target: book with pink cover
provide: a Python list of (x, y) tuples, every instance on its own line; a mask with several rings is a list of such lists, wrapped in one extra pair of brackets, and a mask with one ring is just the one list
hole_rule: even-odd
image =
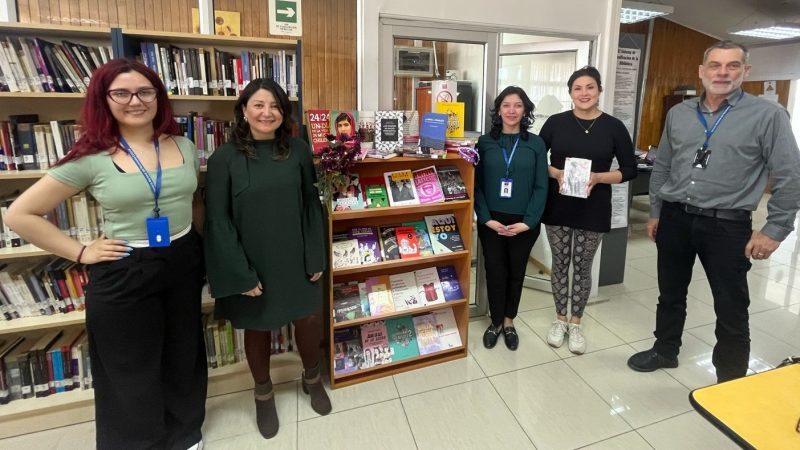
[(440, 202), (445, 202), (445, 197), (437, 173), (435, 165), (412, 171), (415, 187), (421, 204)]
[(367, 368), (392, 362), (392, 354), (386, 326), (384, 321), (376, 321), (361, 325), (361, 333), (364, 362), (361, 368)]
[(431, 313), (413, 317), (413, 321), (417, 337), (417, 341), (419, 349), (419, 353), (422, 355), (436, 352), (442, 350), (437, 331), (437, 325), (435, 317)]

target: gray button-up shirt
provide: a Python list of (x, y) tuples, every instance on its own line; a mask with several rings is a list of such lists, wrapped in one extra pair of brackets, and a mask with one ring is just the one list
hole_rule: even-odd
[[(709, 112), (702, 102), (704, 96), (687, 100), (669, 110), (664, 130), (658, 149), (650, 182), (650, 217), (659, 218), (662, 201), (685, 203), (704, 209), (728, 209), (755, 210), (764, 192), (768, 177), (772, 179), (771, 197), (768, 202), (767, 224), (762, 228), (761, 232), (773, 240), (782, 241), (792, 231), (796, 214), (800, 206), (800, 152), (791, 128), (788, 112), (781, 105), (744, 93), (739, 88), (722, 103), (717, 111)], [(697, 115), (698, 104), (710, 129), (729, 103), (732, 107), (709, 140), (710, 157), (706, 169), (693, 167), (693, 163), (698, 149), (703, 145), (705, 138), (704, 128)]]

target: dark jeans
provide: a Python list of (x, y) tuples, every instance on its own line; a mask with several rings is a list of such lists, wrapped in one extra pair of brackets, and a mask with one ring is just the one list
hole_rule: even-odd
[[(504, 317), (515, 318), (518, 310), (529, 254), (540, 232), (540, 224), (536, 227), (512, 237), (500, 236), (493, 230), (484, 225), (478, 225), (478, 235), (483, 249), (489, 307), (492, 322), (495, 326), (502, 325)], [(523, 216), (491, 211), (491, 218), (505, 225), (522, 222)]]
[(167, 247), (134, 249), (130, 256), (117, 261), (100, 263), (89, 266), (90, 281), (86, 295), (87, 315), (86, 326), (89, 339), (91, 364), (95, 392), (96, 436), (97, 449), (185, 449), (201, 440), (201, 427), (204, 420), (207, 383), (206, 359), (201, 320), (201, 294), (204, 272), (202, 242), (197, 233), (191, 232)]
[(746, 275), (752, 265), (743, 252), (751, 236), (752, 224), (750, 220), (735, 221), (695, 215), (684, 212), (677, 204), (664, 202), (657, 231), (659, 300), (657, 314), (655, 336), (657, 340), (654, 347), (659, 353), (667, 357), (677, 357), (686, 316), (687, 293), (692, 274), (692, 268), (697, 254), (702, 263), (712, 291), (717, 319), (715, 332), (717, 339), (712, 358), (719, 382), (745, 376), (748, 366), (750, 344), (748, 307), (750, 302)]

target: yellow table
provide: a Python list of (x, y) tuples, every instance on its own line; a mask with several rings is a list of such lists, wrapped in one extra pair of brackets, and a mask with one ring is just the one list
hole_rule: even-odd
[(730, 381), (694, 390), (690, 395), (690, 401), (697, 411), (744, 448), (765, 449), (800, 449), (800, 433), (797, 429), (800, 418), (800, 364), (795, 364)]

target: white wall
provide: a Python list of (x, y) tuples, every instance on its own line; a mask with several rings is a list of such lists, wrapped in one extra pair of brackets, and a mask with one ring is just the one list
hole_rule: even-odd
[(494, 2), (479, 0), (360, 0), (362, 33), (359, 37), (361, 52), (361, 74), (360, 109), (378, 109), (379, 87), (379, 71), (373, 69), (379, 60), (380, 36), (380, 16), (386, 16), (424, 21), (446, 22), (487, 29), (499, 29), (534, 34), (568, 34), (598, 37), (594, 61), (606, 82), (603, 108), (609, 110), (613, 100), (613, 78), (619, 29), (618, 12), (622, 0), (498, 0)]
[(753, 66), (748, 81), (779, 80), (795, 80), (800, 79), (800, 43), (793, 43), (751, 48), (750, 51), (750, 62)]

